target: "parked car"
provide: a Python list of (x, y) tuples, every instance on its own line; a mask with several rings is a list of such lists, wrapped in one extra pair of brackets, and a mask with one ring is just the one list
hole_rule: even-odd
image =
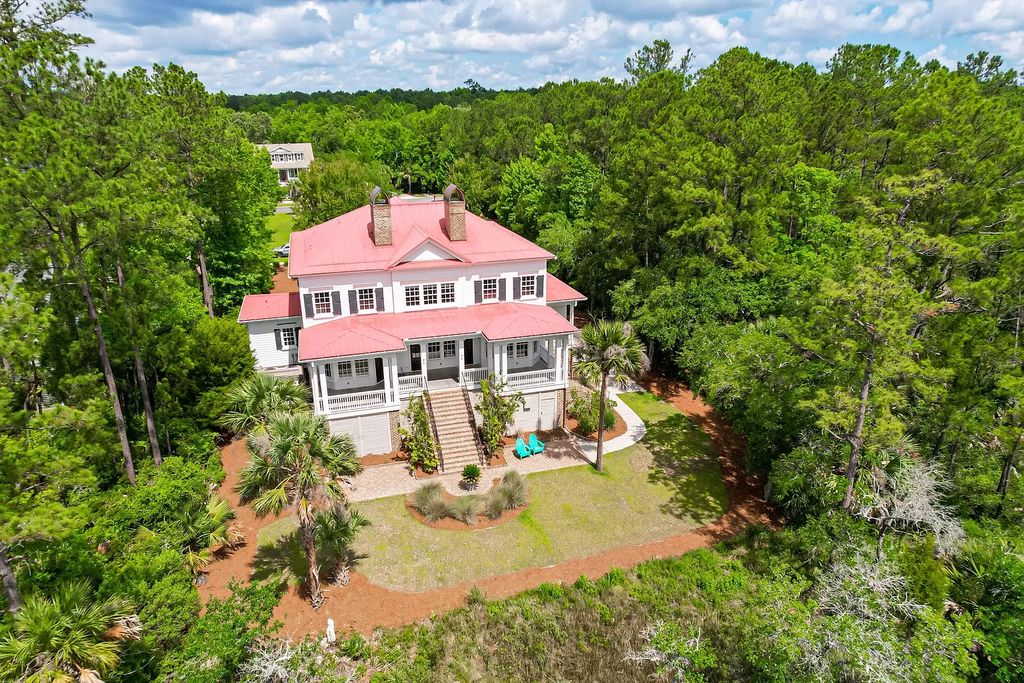
[(280, 247), (276, 248), (274, 251), (275, 256), (282, 257), (288, 257), (290, 253), (290, 244), (285, 244)]

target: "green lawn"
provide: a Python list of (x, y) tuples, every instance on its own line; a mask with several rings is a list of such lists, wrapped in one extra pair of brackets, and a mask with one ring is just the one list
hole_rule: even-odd
[(293, 230), (294, 218), (292, 214), (273, 214), (267, 218), (266, 223), (273, 233), (268, 244), (268, 251), (272, 253), (272, 250), (283, 245), (288, 243), (290, 235)]
[[(648, 424), (648, 434), (640, 444), (607, 456), (603, 475), (584, 465), (527, 476), (529, 506), (520, 516), (502, 526), (474, 531), (435, 530), (413, 520), (405, 506), (405, 495), (354, 504), (373, 524), (359, 535), (355, 550), (360, 557), (357, 568), (376, 583), (398, 590), (422, 591), (532, 567), (544, 566), (626, 545), (643, 543), (685, 532), (713, 521), (727, 510), (728, 499), (717, 461), (705, 433), (672, 406), (646, 392), (621, 396)], [(272, 546), (295, 526), (290, 519), (278, 521), (262, 530), (257, 541), (260, 546)]]

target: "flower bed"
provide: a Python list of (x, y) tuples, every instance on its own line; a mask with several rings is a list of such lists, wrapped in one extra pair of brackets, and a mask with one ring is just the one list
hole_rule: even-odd
[(517, 472), (509, 471), (500, 479), (495, 479), (491, 488), (486, 494), (458, 496), (451, 495), (437, 482), (424, 485), (408, 497), (406, 505), (414, 518), (432, 528), (447, 529), (478, 529), (498, 526), (519, 514), (526, 506), (526, 490), (524, 478)]

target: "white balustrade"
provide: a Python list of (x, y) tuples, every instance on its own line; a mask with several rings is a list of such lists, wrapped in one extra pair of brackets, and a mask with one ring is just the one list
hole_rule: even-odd
[(543, 385), (556, 383), (557, 379), (557, 371), (553, 369), (540, 370), (517, 373), (511, 373), (507, 376), (506, 380), (508, 388), (516, 390)]
[(462, 383), (468, 387), (477, 387), (481, 381), (487, 377), (490, 372), (489, 368), (466, 368), (462, 374)]
[(423, 376), (417, 374), (415, 375), (399, 376), (398, 381), (399, 395), (403, 398), (421, 392), (424, 388)]
[(327, 396), (327, 401), (328, 413), (333, 413), (346, 412), (361, 409), (387, 405), (388, 402), (386, 390), (379, 390), (346, 394), (331, 396)]

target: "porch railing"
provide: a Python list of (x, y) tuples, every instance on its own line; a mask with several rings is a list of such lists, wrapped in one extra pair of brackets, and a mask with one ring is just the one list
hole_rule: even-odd
[(404, 398), (423, 391), (424, 387), (424, 383), (422, 375), (415, 375), (399, 376), (398, 381), (399, 396)]
[(471, 387), (477, 387), (481, 381), (487, 377), (490, 371), (488, 368), (468, 368), (462, 371), (462, 382), (464, 386)]
[(383, 406), (388, 404), (386, 389), (372, 391), (362, 392), (332, 396), (327, 396), (327, 408), (329, 413), (337, 413), (378, 406)]
[(557, 381), (557, 369), (545, 369), (543, 370), (530, 371), (519, 373), (510, 373), (506, 379), (507, 387), (511, 389), (517, 390), (541, 385), (552, 384)]

